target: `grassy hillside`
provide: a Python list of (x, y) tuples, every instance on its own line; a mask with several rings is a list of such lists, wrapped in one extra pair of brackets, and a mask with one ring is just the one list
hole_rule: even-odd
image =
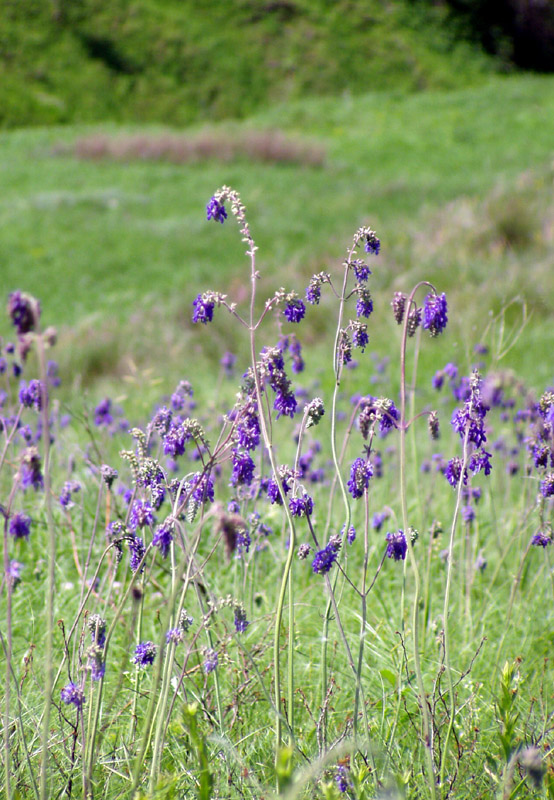
[[(475, 90), (410, 95), (374, 93), (357, 98), (317, 99), (279, 106), (241, 123), (224, 123), (193, 131), (185, 141), (211, 140), (211, 157), (174, 164), (160, 145), (168, 141), (166, 129), (72, 127), (6, 132), (1, 137), (3, 198), (0, 204), (0, 256), (5, 292), (20, 287), (42, 298), (46, 323), (61, 326), (67, 347), (60, 348), (67, 372), (91, 384), (98, 377), (130, 375), (131, 366), (182, 369), (182, 361), (198, 335), (190, 323), (191, 303), (196, 294), (210, 288), (228, 293), (240, 303), (247, 278), (242, 246), (230, 225), (215, 227), (205, 219), (205, 203), (218, 186), (229, 183), (241, 192), (260, 251), (260, 262), (266, 288), (279, 284), (302, 291), (312, 273), (336, 268), (356, 227), (369, 223), (379, 232), (383, 245), (372, 283), (381, 305), (388, 305), (391, 293), (427, 276), (450, 294), (453, 328), (474, 343), (487, 327), (489, 310), (495, 315), (516, 296), (523, 299), (536, 318), (534, 351), (544, 372), (536, 381), (549, 380), (548, 362), (537, 357), (551, 345), (544, 335), (551, 323), (553, 226), (552, 187), (552, 142), (554, 138), (554, 79), (522, 77), (496, 80)], [(143, 145), (156, 143), (148, 159), (136, 154), (125, 159), (75, 157), (79, 143), (135, 142), (139, 132)], [(238, 347), (224, 317), (212, 327), (208, 348), (216, 358), (226, 346)], [(273, 141), (278, 125), (281, 139), (269, 161), (255, 160), (251, 141)], [(321, 165), (303, 166), (293, 162), (300, 143), (323, 156)], [(317, 315), (303, 327), (316, 340), (325, 318)], [(525, 338), (518, 353), (523, 371), (533, 372), (526, 354), (531, 340)], [(519, 306), (511, 305), (507, 321), (517, 325)], [(378, 328), (371, 335), (386, 340), (389, 330)], [(222, 161), (231, 142), (237, 152)]]
[(420, 89), (468, 85), (493, 68), (490, 61), (469, 46), (455, 43), (444, 24), (440, 10), (402, 0), (386, 3), (381, 0), (280, 0), (273, 2), (242, 0), (222, 4), (217, 0), (117, 0), (107, 3), (96, 0), (26, 0), (7, 0), (0, 9), (0, 125), (9, 126), (96, 121), (104, 119), (184, 125), (194, 120), (244, 116), (263, 105), (310, 95), (364, 93), (378, 89)]

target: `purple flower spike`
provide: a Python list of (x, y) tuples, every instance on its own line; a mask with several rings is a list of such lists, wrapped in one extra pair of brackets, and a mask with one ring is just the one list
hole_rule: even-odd
[(388, 558), (393, 558), (398, 561), (405, 559), (407, 550), (407, 542), (403, 531), (400, 530), (396, 533), (387, 533), (385, 537), (387, 541), (387, 549), (386, 553)]

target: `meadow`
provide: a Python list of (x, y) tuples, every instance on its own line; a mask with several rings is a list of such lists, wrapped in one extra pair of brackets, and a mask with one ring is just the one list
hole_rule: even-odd
[(409, 95), (397, 92), (313, 99), (261, 111), (246, 120), (188, 129), (74, 126), (2, 132), (0, 255), (9, 311), (2, 323), (2, 512), (4, 517), (2, 779), (8, 797), (352, 797), (554, 797), (551, 673), (552, 620), (551, 507), (554, 483), (552, 368), (554, 80), (512, 75), (466, 89)]

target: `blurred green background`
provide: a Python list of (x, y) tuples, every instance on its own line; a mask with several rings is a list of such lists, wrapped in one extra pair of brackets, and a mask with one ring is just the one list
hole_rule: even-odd
[[(372, 282), (379, 314), (370, 325), (373, 347), (386, 346), (392, 336), (388, 308), (392, 290), (409, 290), (415, 281), (426, 277), (449, 295), (453, 333), (450, 345), (469, 355), (472, 345), (501, 329), (514, 335), (529, 317), (508, 364), (537, 386), (551, 378), (554, 231), (554, 8), (520, 0), (382, 1), (276, 0), (272, 1), (101, 0), (7, 0), (0, 11), (0, 172), (0, 265), (5, 293), (19, 287), (41, 298), (45, 323), (60, 328), (59, 360), (70, 385), (103, 388), (144, 373), (182, 378), (192, 348), (217, 358), (228, 347), (240, 353), (242, 345), (228, 319), (220, 317), (201, 342), (190, 320), (192, 298), (207, 288), (225, 292), (240, 304), (246, 302), (247, 266), (237, 229), (205, 222), (205, 203), (224, 182), (240, 191), (256, 238), (264, 287), (269, 292), (281, 284), (302, 292), (313, 271), (337, 270), (356, 227), (369, 223), (383, 239)], [(316, 352), (332, 316), (315, 308), (304, 323), (304, 339)]]

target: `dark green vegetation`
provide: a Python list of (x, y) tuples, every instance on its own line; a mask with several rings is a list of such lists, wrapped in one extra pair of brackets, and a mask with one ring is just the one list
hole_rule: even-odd
[(77, 0), (5, 0), (0, 10), (0, 125), (11, 126), (113, 120), (185, 125), (194, 120), (246, 116), (261, 106), (312, 95), (364, 93), (371, 90), (445, 88), (473, 83), (495, 69), (496, 63), (478, 51), (478, 46), (456, 42), (456, 31), (445, 23), (444, 9), (407, 0), (384, 3), (380, 0), (281, 0), (277, 2), (202, 0)]

